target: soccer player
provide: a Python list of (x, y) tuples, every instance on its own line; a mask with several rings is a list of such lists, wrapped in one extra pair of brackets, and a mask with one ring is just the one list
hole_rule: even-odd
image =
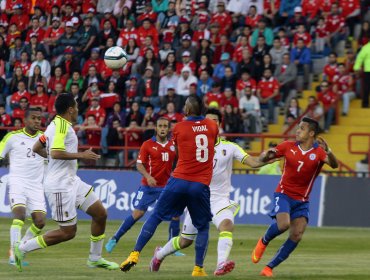
[(268, 277), (272, 277), (274, 268), (289, 257), (289, 256), (301, 240), (309, 219), (309, 196), (315, 179), (320, 172), (323, 165), (326, 164), (333, 168), (338, 168), (338, 163), (336, 158), (323, 138), (317, 137), (319, 126), (318, 122), (310, 118), (304, 117), (300, 123), (296, 132), (296, 141), (287, 141), (283, 142), (274, 148), (268, 150), (263, 161), (268, 161), (275, 158), (285, 157), (283, 173), (275, 192), (275, 204), (271, 212), (270, 216), (276, 220), (267, 230), (265, 234), (258, 242), (252, 253), (252, 262), (258, 264), (269, 242), (290, 228), (289, 236), (273, 258), (261, 272), (260, 275)]
[[(3, 160), (8, 154), (10, 163), (8, 184), (9, 186), (9, 197), (13, 218), (12, 224), (10, 230), (10, 240), (9, 263), (15, 266), (14, 253), (14, 246), (17, 241), (25, 241), (39, 235), (45, 224), (45, 218), (46, 210), (43, 186), (42, 186), (44, 170), (44, 158), (33, 152), (32, 149), (34, 144), (42, 133), (39, 129), (41, 124), (41, 109), (35, 108), (30, 108), (26, 110), (24, 121), (25, 127), (19, 130), (10, 132), (3, 138), (0, 144), (0, 156)], [(21, 234), (26, 215), (26, 209), (31, 214), (32, 222), (22, 239)]]
[[(173, 141), (168, 139), (170, 124), (169, 120), (163, 117), (156, 120), (155, 136), (143, 143), (140, 150), (137, 161), (137, 169), (143, 176), (141, 181), (141, 185), (136, 194), (133, 204), (135, 209), (130, 216), (126, 218), (112, 238), (107, 243), (105, 246), (107, 252), (111, 253), (120, 239), (146, 212), (149, 206), (153, 204), (158, 199), (161, 192), (169, 179), (176, 156), (175, 146)], [(171, 237), (179, 235), (179, 218), (177, 217), (171, 220), (169, 232)]]
[(92, 160), (96, 160), (100, 157), (90, 149), (83, 152), (78, 152), (78, 138), (71, 124), (76, 123), (78, 114), (78, 105), (72, 94), (60, 94), (56, 100), (55, 107), (57, 114), (55, 118), (46, 129), (44, 137), (40, 137), (40, 141), (36, 142), (32, 150), (41, 155), (45, 154), (44, 144), (46, 144), (46, 150), (49, 162), (46, 174), (44, 180), (44, 188), (47, 199), (52, 212), (52, 217), (59, 225), (59, 229), (52, 230), (43, 235), (38, 236), (21, 243), (16, 243), (14, 250), (16, 264), (19, 270), (22, 271), (22, 261), (26, 253), (39, 249), (43, 249), (50, 246), (73, 239), (77, 230), (77, 207), (92, 217), (90, 242), (90, 253), (87, 262), (88, 267), (97, 267), (104, 268), (109, 270), (118, 269), (118, 264), (106, 260), (101, 257), (101, 253), (103, 245), (107, 213), (101, 202), (95, 194), (92, 187), (85, 183), (76, 175), (78, 159)]
[[(228, 258), (233, 242), (232, 238), (234, 225), (234, 217), (239, 210), (239, 205), (230, 199), (232, 167), (234, 158), (242, 163), (255, 168), (265, 165), (266, 163), (261, 162), (259, 158), (250, 156), (238, 145), (218, 137), (215, 147), (215, 154), (213, 162), (213, 173), (210, 185), (211, 196), (210, 200), (213, 217), (212, 221), (219, 231), (218, 248), (218, 254), (217, 267), (214, 273), (215, 276), (225, 275), (233, 270), (235, 263)], [(187, 213), (184, 221), (183, 230), (181, 236), (172, 238), (163, 248), (157, 247), (149, 267), (151, 271), (158, 271), (164, 258), (169, 255), (180, 249), (185, 248), (191, 245), (197, 234), (197, 230), (193, 225), (189, 213)], [(206, 117), (216, 122), (219, 127), (222, 122), (222, 116), (219, 110), (211, 108), (207, 110)]]
[(209, 186), (212, 175), (212, 168), (214, 153), (214, 146), (216, 143), (218, 132), (218, 127), (214, 121), (206, 119), (202, 116), (202, 102), (199, 97), (191, 95), (186, 99), (184, 111), (187, 118), (182, 122), (176, 124), (173, 130), (173, 138), (178, 154), (178, 160), (177, 165), (172, 175), (167, 183), (158, 200), (152, 215), (148, 219), (143, 226), (135, 246), (134, 251), (130, 253), (129, 257), (120, 265), (121, 270), (125, 272), (129, 270), (138, 263), (140, 253), (146, 244), (152, 237), (158, 225), (164, 220), (168, 220), (175, 216), (181, 215), (187, 206), (194, 225), (198, 231), (195, 249), (196, 250), (195, 265), (191, 276), (206, 276), (203, 266), (203, 264), (206, 253), (209, 236), (209, 222), (212, 218), (210, 206), (210, 193)]

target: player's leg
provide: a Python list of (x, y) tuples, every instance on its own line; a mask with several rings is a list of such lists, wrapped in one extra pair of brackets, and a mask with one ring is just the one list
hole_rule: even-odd
[[(25, 204), (17, 204), (12, 207), (12, 214), (13, 218), (12, 223), (10, 229), (10, 239), (9, 260), (9, 264), (15, 265), (14, 253), (14, 250), (15, 244), (21, 240), (21, 237), (22, 233), (21, 233), (25, 218), (26, 212)], [(12, 201), (12, 199), (9, 200)]]
[(46, 215), (46, 206), (45, 201), (44, 192), (43, 188), (36, 189), (33, 185), (32, 187), (27, 187), (26, 191), (27, 193), (27, 207), (31, 213), (32, 220), (32, 224), (27, 230), (21, 241), (22, 242), (28, 240), (37, 236), (41, 234), (41, 231), (45, 225)]
[(195, 246), (195, 266), (193, 271), (192, 276), (207, 276), (203, 268), (203, 264), (208, 246), (209, 236), (209, 223), (212, 219), (212, 215), (210, 205), (210, 192), (209, 187), (205, 185), (200, 183), (190, 182), (188, 190), (189, 198), (187, 204), (188, 210), (194, 225), (198, 231)]
[(176, 179), (174, 178), (170, 178), (166, 186), (161, 193), (156, 205), (152, 214), (144, 224), (137, 239), (136, 244), (134, 250), (124, 262), (120, 265), (120, 269), (125, 272), (129, 271), (130, 269), (138, 263), (139, 255), (142, 250), (151, 238), (153, 235), (157, 227), (161, 222), (163, 220), (170, 220), (173, 216), (181, 215), (185, 207), (186, 201), (186, 197), (183, 196), (186, 192), (186, 185), (183, 184), (183, 180)]
[[(180, 216), (176, 216), (178, 217), (173, 217), (170, 222), (169, 227), (169, 239), (167, 240), (171, 240), (174, 236), (175, 237), (179, 236), (180, 232)], [(174, 256), (185, 256), (185, 254), (179, 251), (175, 251), (174, 254)]]
[(77, 188), (76, 202), (75, 207), (79, 208), (86, 213), (92, 217), (91, 225), (90, 248), (87, 264), (88, 266), (94, 268), (102, 268), (110, 270), (118, 269), (118, 264), (113, 262), (108, 261), (102, 258), (102, 251), (105, 235), (105, 231), (107, 215), (107, 212), (101, 202), (95, 194), (91, 186), (78, 179)]
[(191, 218), (187, 211), (184, 220), (183, 230), (181, 236), (176, 236), (172, 238), (162, 247), (156, 247), (153, 257), (150, 264), (150, 271), (155, 272), (159, 270), (161, 264), (166, 257), (176, 252), (181, 249), (188, 247), (192, 244), (195, 239), (197, 235), (197, 229), (193, 226)]
[(219, 231), (219, 235), (217, 251), (218, 252), (217, 267), (214, 273), (215, 276), (223, 275), (230, 272), (234, 269), (235, 265), (234, 261), (228, 260), (228, 259), (233, 243), (234, 216), (239, 211), (239, 205), (233, 202), (228, 199), (220, 199), (219, 201), (212, 203), (211, 201), (212, 213), (216, 213), (213, 218), (213, 222)]
[(252, 252), (252, 263), (258, 263), (262, 257), (263, 254), (269, 242), (290, 228), (290, 200), (285, 194), (275, 193), (275, 204), (270, 214), (271, 218), (275, 218), (276, 222), (272, 223), (267, 230), (262, 238), (259, 239), (256, 246)]
[(120, 239), (146, 212), (148, 207), (154, 203), (158, 198), (162, 189), (157, 189), (146, 186), (140, 186), (139, 190), (136, 193), (133, 203), (135, 209), (132, 213), (132, 215), (128, 216), (111, 239), (107, 243), (105, 246), (107, 252), (111, 253)]

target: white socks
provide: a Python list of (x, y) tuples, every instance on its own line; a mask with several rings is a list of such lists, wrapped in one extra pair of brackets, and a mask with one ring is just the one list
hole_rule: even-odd
[(103, 234), (99, 236), (92, 236), (91, 234), (90, 238), (91, 242), (90, 243), (90, 249), (89, 260), (92, 261), (98, 261), (101, 257), (102, 249), (105, 236), (105, 234)]
[(180, 236), (175, 236), (177, 237), (174, 237), (165, 244), (165, 246), (156, 253), (156, 258), (159, 258), (157, 259), (162, 260), (167, 256), (181, 249), (180, 246), (179, 242), (180, 240)]
[(219, 264), (226, 261), (228, 259), (233, 243), (232, 236), (232, 232), (225, 231), (221, 231), (219, 235), (218, 246), (218, 259), (217, 264)]

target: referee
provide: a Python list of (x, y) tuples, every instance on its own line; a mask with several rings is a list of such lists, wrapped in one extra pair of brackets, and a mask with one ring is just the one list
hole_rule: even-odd
[(367, 43), (367, 44), (363, 46), (357, 57), (355, 62), (354, 69), (356, 72), (360, 71), (360, 70), (363, 64), (364, 73), (363, 76), (363, 83), (362, 104), (362, 108), (369, 108), (369, 104), (370, 82), (370, 42)]

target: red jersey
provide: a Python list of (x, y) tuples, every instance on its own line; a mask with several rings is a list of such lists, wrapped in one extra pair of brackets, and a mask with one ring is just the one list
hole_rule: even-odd
[(45, 111), (48, 108), (49, 96), (45, 93), (40, 96), (37, 94), (36, 94), (32, 96), (31, 97), (30, 105), (36, 107), (41, 107), (45, 108)]
[(65, 88), (67, 81), (64, 77), (61, 77), (57, 79), (54, 75), (54, 77), (51, 77), (48, 83), (48, 89), (52, 90), (53, 92), (55, 89), (56, 84), (60, 83), (64, 86), (62, 87)]
[(230, 15), (226, 12), (222, 12), (224, 13), (215, 13), (211, 18), (210, 24), (211, 22), (211, 24), (215, 22), (219, 23), (221, 32), (228, 32), (232, 24), (232, 19)]
[(158, 46), (159, 42), (158, 37), (158, 33), (157, 29), (153, 26), (152, 26), (148, 29), (143, 28), (145, 27), (139, 27), (137, 31), (138, 39), (138, 43), (139, 47), (143, 46), (144, 45), (144, 41), (147, 36), (151, 36), (152, 37), (152, 41), (154, 46)]
[(65, 31), (63, 27), (58, 27), (60, 28), (54, 29), (53, 27), (49, 27), (46, 31), (44, 35), (44, 39), (46, 38), (53, 39), (57, 39), (62, 35), (63, 35)]
[(337, 95), (333, 92), (330, 90), (326, 92), (325, 93), (321, 92), (318, 93), (318, 100), (322, 102), (325, 111), (326, 111), (334, 104), (337, 99)]
[(178, 160), (177, 165), (172, 175), (173, 177), (189, 181), (202, 183), (208, 186), (210, 184), (213, 172), (213, 166), (214, 148), (218, 135), (218, 128), (216, 123), (212, 120), (201, 117), (189, 117), (184, 121), (176, 124), (173, 130), (173, 138), (178, 150)]
[(1, 115), (1, 122), (2, 126), (10, 126), (12, 125), (12, 121), (10, 115), (9, 115), (5, 113)]
[(240, 91), (244, 90), (247, 87), (251, 87), (251, 89), (253, 93), (255, 92), (257, 88), (257, 84), (255, 80), (252, 78), (251, 77), (248, 81), (238, 80), (236, 85), (236, 89)]
[(210, 31), (206, 29), (204, 31), (198, 30), (194, 31), (193, 38), (192, 36), (192, 41), (196, 44), (198, 44), (200, 40), (205, 39), (209, 39), (210, 37)]
[(17, 25), (17, 29), (22, 32), (23, 31), (26, 29), (27, 29), (29, 23), (29, 19), (28, 15), (24, 14), (19, 14), (21, 15), (15, 14), (11, 17), (9, 24), (9, 25), (13, 24), (13, 23)]
[(294, 45), (297, 45), (297, 43), (299, 39), (303, 39), (304, 43), (306, 47), (310, 44), (312, 40), (311, 36), (308, 32), (300, 33), (298, 33), (298, 32), (294, 34)]
[(29, 101), (31, 100), (31, 96), (29, 92), (25, 91), (21, 93), (18, 91), (16, 92), (14, 92), (11, 97), (11, 104), (15, 104), (19, 103), (20, 99), (23, 97), (27, 98), (28, 102)]
[(178, 123), (179, 122), (183, 121), (184, 117), (182, 114), (175, 112), (177, 113), (170, 114), (166, 114), (162, 116), (170, 121), (170, 122), (175, 121)]
[(22, 120), (22, 124), (23, 122), (23, 121), (25, 114), (26, 110), (23, 110), (19, 108), (17, 108), (13, 110), (13, 116), (12, 114), (13, 119), (18, 118)]
[(87, 143), (87, 145), (92, 146), (100, 146), (101, 138), (101, 131), (99, 130), (86, 129), (85, 132)]
[(339, 73), (338, 70), (338, 66), (337, 64), (331, 65), (332, 64), (328, 64), (324, 66), (323, 74), (327, 77), (327, 81), (332, 82), (336, 79), (336, 75), (337, 77)]
[(308, 201), (310, 193), (315, 179), (319, 174), (326, 158), (326, 153), (316, 142), (311, 149), (304, 151), (299, 147), (299, 142), (289, 141), (285, 141), (277, 146), (275, 149), (277, 150), (276, 157), (285, 157), (283, 172), (281, 179), (275, 191), (281, 193), (283, 193), (295, 200)]
[(274, 7), (272, 4), (270, 0), (264, 0), (263, 7), (263, 9), (267, 14), (271, 14), (272, 12), (273, 7), (275, 11), (279, 11), (280, 5), (280, 0), (275, 0), (274, 3)]
[(339, 4), (341, 8), (342, 14), (342, 16), (346, 18), (347, 17), (355, 12), (355, 11), (360, 9), (360, 1), (358, 0), (347, 0), (345, 1), (339, 1)]
[(245, 20), (245, 24), (251, 26), (252, 28), (256, 27), (258, 22), (262, 17), (261, 15), (256, 14), (254, 17), (247, 15)]
[(135, 28), (127, 29), (129, 28), (125, 28), (123, 29), (122, 29), (119, 35), (119, 38), (122, 39), (122, 46), (124, 47), (128, 44), (128, 40), (130, 39), (134, 39), (138, 45), (139, 41), (139, 38), (137, 30)]
[(95, 60), (89, 59), (85, 62), (82, 70), (82, 74), (83, 76), (87, 76), (89, 68), (92, 66), (95, 66), (98, 73), (101, 73), (102, 67), (103, 69), (103, 64), (105, 64), (103, 59), (98, 58), (98, 59)]
[(39, 28), (35, 29), (37, 30), (31, 28), (31, 29), (28, 30), (26, 37), (25, 42), (29, 43), (30, 42), (30, 38), (31, 34), (37, 34), (37, 38), (38, 42), (44, 41), (43, 40), (45, 36), (45, 30), (39, 27)]
[(28, 73), (30, 69), (31, 65), (32, 64), (28, 62), (26, 63), (21, 63), (20, 61), (16, 61), (14, 67), (14, 68), (21, 67), (22, 69), (22, 71), (23, 75), (28, 76)]
[(217, 103), (219, 107), (223, 107), (224, 103), (224, 100), (225, 98), (222, 92), (218, 93), (208, 92), (206, 95), (206, 104), (209, 105), (213, 102), (217, 102)]
[(326, 19), (326, 22), (327, 30), (329, 33), (340, 32), (342, 31), (344, 26), (345, 26), (345, 21), (343, 16), (339, 15), (334, 15), (330, 14)]
[(271, 77), (268, 81), (264, 78), (262, 78), (260, 82), (258, 84), (258, 89), (260, 90), (260, 94), (262, 98), (267, 98), (274, 94), (274, 92), (277, 88), (279, 91), (279, 83), (275, 78)]
[(315, 18), (319, 11), (319, 0), (303, 0), (301, 5), (302, 7), (302, 14), (304, 17), (308, 17), (311, 19)]
[(320, 38), (324, 38), (328, 37), (329, 33), (330, 34), (327, 29), (326, 24), (321, 25), (323, 26), (316, 26), (316, 28), (315, 32), (317, 37)]
[[(144, 142), (141, 147), (137, 160), (137, 163), (143, 164), (147, 172), (155, 179), (157, 183), (157, 187), (163, 188), (166, 184), (171, 174), (172, 169), (176, 156), (175, 146), (173, 141), (168, 141), (164, 144), (158, 143), (155, 136), (150, 139)], [(141, 184), (144, 186), (149, 186), (146, 178), (142, 176)]]
[(334, 0), (322, 0), (324, 1), (319, 1), (319, 6), (322, 12), (327, 13), (329, 13), (331, 9), (332, 4), (338, 1)]
[(176, 64), (176, 72), (179, 76), (181, 73), (182, 69), (186, 66), (190, 68), (193, 74), (197, 71), (196, 70), (197, 64), (195, 62), (191, 61), (189, 63), (185, 64), (180, 62)]
[(344, 93), (353, 91), (353, 80), (352, 80), (350, 75), (346, 74), (345, 75), (339, 76), (337, 77), (336, 82), (339, 94), (344, 94)]
[(99, 104), (99, 106), (95, 108), (89, 107), (85, 114), (85, 116), (86, 120), (88, 116), (93, 115), (95, 118), (97, 123), (99, 123), (101, 119), (104, 119), (105, 121), (106, 114), (105, 109), (103, 109)]
[(228, 100), (226, 97), (224, 98), (223, 107), (227, 107), (225, 106), (230, 105), (234, 108), (239, 108), (239, 103), (238, 99), (234, 96), (231, 96)]
[(237, 45), (232, 56), (233, 60), (239, 63), (242, 62), (243, 58), (242, 55), (244, 50), (248, 50), (251, 54), (253, 50), (249, 45), (243, 46), (239, 44), (240, 45)]

